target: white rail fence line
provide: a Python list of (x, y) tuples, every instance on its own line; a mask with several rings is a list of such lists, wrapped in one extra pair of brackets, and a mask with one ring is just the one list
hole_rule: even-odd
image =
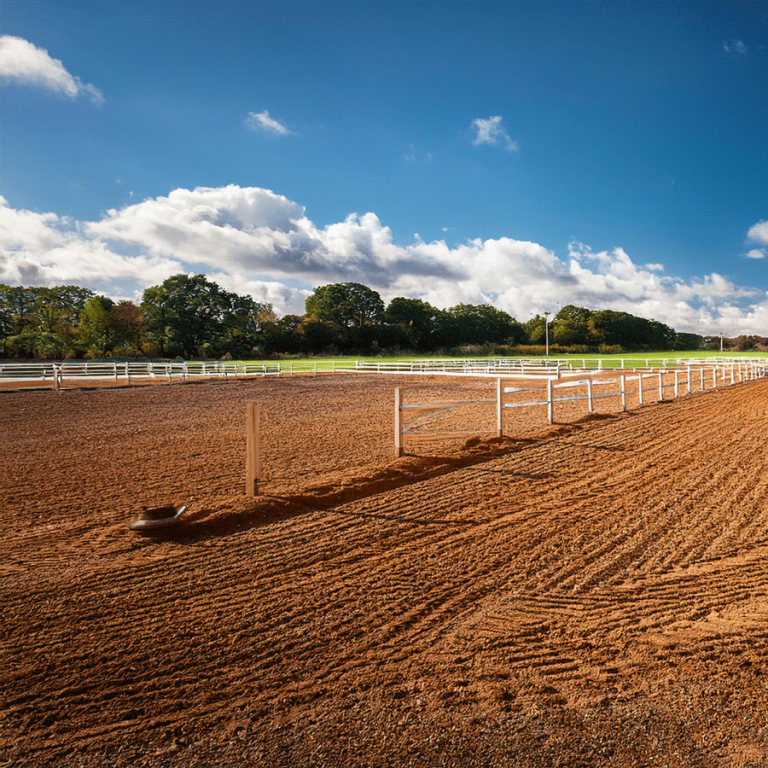
[[(35, 363), (0, 363), (0, 382), (50, 382), (53, 389), (60, 389), (65, 380), (75, 381), (92, 380), (109, 381), (130, 385), (133, 380), (167, 380), (169, 384), (176, 380), (185, 383), (188, 379), (245, 378), (273, 376), (318, 375), (318, 362), (300, 365), (289, 362), (273, 362), (238, 364), (225, 362), (164, 362), (152, 361), (148, 362), (87, 362)], [(337, 361), (330, 361), (324, 366), (331, 372), (336, 371)]]
[[(683, 388), (685, 394), (728, 386), (765, 376), (767, 372), (765, 364), (752, 363), (744, 366), (737, 366), (733, 362), (726, 365), (689, 365), (681, 369), (654, 369), (643, 371), (622, 371), (617, 378), (603, 378), (606, 371), (584, 377), (584, 372), (569, 375), (577, 375), (582, 378), (563, 381), (561, 377), (541, 376), (545, 386), (505, 386), (504, 379), (519, 378), (523, 376), (505, 376), (496, 378), (496, 398), (444, 401), (422, 404), (404, 404), (400, 388), (395, 388), (395, 442), (394, 451), (397, 458), (404, 454), (404, 438), (417, 441), (438, 440), (492, 434), (499, 437), (504, 435), (504, 413), (506, 409), (546, 406), (548, 423), (554, 423), (555, 403), (587, 401), (587, 414), (593, 413), (595, 400), (601, 398), (621, 398), (621, 412), (627, 412), (628, 383), (637, 382), (637, 406), (643, 406), (648, 393), (657, 392), (657, 402), (666, 400), (665, 391), (672, 391), (672, 399), (679, 397)], [(496, 406), (496, 431), (446, 432), (420, 432), (407, 429), (403, 422), (403, 411), (447, 413), (463, 405), (494, 402)], [(547, 392), (544, 399), (509, 402), (507, 395), (534, 392)], [(587, 389), (581, 394), (556, 396), (556, 390)], [(616, 390), (605, 392), (597, 389), (617, 385)]]
[[(296, 375), (316, 375), (320, 372), (471, 376), (518, 378), (558, 377), (580, 375), (586, 370), (605, 371), (620, 369), (636, 372), (644, 367), (640, 365), (629, 367), (634, 363), (646, 363), (645, 370), (649, 361), (638, 358), (624, 358), (610, 361), (612, 366), (603, 366), (604, 361), (585, 358), (576, 360), (552, 359), (501, 358), (487, 359), (468, 358), (464, 359), (433, 359), (390, 361), (339, 361), (234, 363), (221, 361), (191, 361), (182, 362), (162, 361), (82, 362), (22, 363), (0, 363), (0, 382), (49, 382), (53, 388), (60, 389), (65, 380), (76, 381), (92, 379), (130, 385), (135, 380), (185, 381), (206, 378), (241, 378)], [(675, 360), (676, 367), (697, 366), (723, 368), (723, 375), (730, 375), (731, 383), (768, 369), (768, 358)], [(584, 367), (579, 369), (573, 366), (580, 361)]]

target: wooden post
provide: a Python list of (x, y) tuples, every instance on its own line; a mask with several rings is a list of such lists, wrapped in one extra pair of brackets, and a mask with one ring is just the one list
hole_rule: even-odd
[(659, 372), (658, 376), (659, 382), (659, 400), (662, 401), (664, 400), (663, 385), (663, 373)]
[(502, 379), (498, 377), (497, 382), (497, 434), (500, 439), (503, 435), (503, 390)]
[(717, 366), (714, 366), (712, 370), (713, 380), (713, 387), (717, 389)]
[(678, 399), (679, 393), (679, 371), (676, 369), (674, 372), (674, 397)]
[(317, 362), (314, 362), (313, 365), (313, 376), (316, 377), (317, 375)]
[(60, 368), (54, 364), (53, 367), (53, 371), (54, 389), (58, 391), (60, 389), (61, 383)]
[(704, 373), (704, 369), (702, 366), (700, 369), (700, 385), (701, 391), (704, 391), (705, 387)]
[(253, 497), (258, 494), (258, 484), (261, 473), (260, 428), (260, 406), (248, 402), (246, 416), (246, 496)]
[(642, 369), (638, 375), (638, 387), (639, 405), (643, 406), (643, 374)]
[(590, 377), (587, 381), (588, 406), (588, 413), (593, 413), (593, 387), (592, 380)]
[(548, 415), (548, 421), (551, 425), (553, 422), (553, 381), (550, 377), (547, 381), (547, 393)]
[(128, 385), (130, 385), (130, 378), (129, 365), (127, 361), (125, 364), (125, 377)]
[(117, 385), (118, 382), (118, 377), (117, 364), (113, 363), (114, 376), (114, 380)]
[(691, 388), (692, 369), (690, 365), (688, 365), (687, 368), (687, 394), (691, 394), (692, 389)]
[(395, 444), (394, 449), (395, 458), (403, 457), (403, 452), (402, 439), (403, 435), (402, 424), (401, 397), (400, 387), (395, 387), (395, 410), (394, 433)]

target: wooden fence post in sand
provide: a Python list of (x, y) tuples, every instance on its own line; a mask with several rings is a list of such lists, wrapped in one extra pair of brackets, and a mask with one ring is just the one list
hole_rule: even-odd
[(258, 494), (258, 483), (261, 473), (260, 436), (260, 407), (253, 403), (248, 403), (246, 417), (246, 496), (253, 497)]
[(395, 387), (395, 404), (394, 427), (394, 439), (395, 443), (394, 448), (394, 454), (396, 458), (403, 457), (403, 451), (402, 441), (403, 437), (402, 421), (401, 400), (400, 387)]

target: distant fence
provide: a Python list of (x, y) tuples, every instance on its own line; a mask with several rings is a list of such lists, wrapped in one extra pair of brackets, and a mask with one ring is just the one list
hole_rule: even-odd
[[(79, 387), (88, 380), (124, 386), (149, 381), (175, 383), (193, 380), (314, 375), (321, 373), (393, 374), (515, 378), (566, 377), (581, 371), (599, 372), (620, 369), (626, 371), (652, 370), (649, 359), (627, 357), (606, 359), (574, 358), (480, 358), (450, 359), (405, 359), (396, 361), (334, 360), (267, 361), (240, 363), (225, 361), (176, 361), (164, 360), (142, 361), (76, 361), (17, 363), (0, 361), (0, 385), (33, 386), (37, 384), (59, 389), (67, 382)], [(677, 359), (663, 360), (661, 368), (715, 367), (734, 381), (768, 370), (768, 358), (705, 358), (693, 360)]]
[[(538, 407), (546, 407), (548, 424), (555, 423), (555, 404), (585, 400), (588, 414), (594, 413), (595, 400), (602, 398), (620, 398), (622, 413), (627, 410), (628, 394), (634, 393), (638, 407), (646, 403), (647, 398), (655, 393), (657, 402), (676, 398), (684, 394), (732, 385), (765, 376), (768, 371), (768, 360), (732, 361), (715, 364), (691, 363), (682, 368), (666, 369), (609, 369), (585, 375), (584, 371), (569, 371), (551, 375), (546, 372), (507, 374), (496, 379), (496, 398), (461, 400), (416, 404), (404, 404), (401, 389), (395, 387), (395, 456), (403, 456), (405, 439), (416, 441), (449, 439), (487, 434), (502, 437), (505, 432), (504, 414), (507, 409)], [(496, 429), (492, 432), (424, 432), (411, 429), (404, 422), (404, 412), (427, 412), (444, 413), (462, 406), (477, 403), (494, 403), (496, 411)], [(539, 380), (534, 383), (509, 386), (511, 379)], [(531, 399), (525, 399), (530, 393), (534, 393)], [(565, 393), (575, 390), (574, 394)]]
[(102, 383), (111, 382), (117, 385), (130, 385), (141, 381), (174, 382), (184, 383), (189, 380), (210, 379), (248, 378), (274, 376), (316, 375), (320, 372), (328, 372), (343, 371), (342, 361), (323, 361), (318, 362), (308, 361), (272, 361), (241, 363), (218, 361), (125, 361), (115, 362), (103, 361), (85, 362), (81, 361), (38, 363), (0, 363), (0, 384), (33, 384), (39, 382), (44, 386), (50, 383), (51, 388), (58, 389), (67, 381), (76, 384), (89, 380)]

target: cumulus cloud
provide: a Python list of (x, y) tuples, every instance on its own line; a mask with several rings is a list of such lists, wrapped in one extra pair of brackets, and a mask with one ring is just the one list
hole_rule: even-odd
[(266, 110), (260, 113), (249, 112), (246, 121), (247, 126), (255, 131), (259, 130), (276, 135), (290, 135), (293, 133), (282, 123), (269, 116), (269, 112)]
[(502, 116), (495, 116), (485, 119), (478, 118), (474, 120), (470, 126), (476, 131), (474, 142), (475, 147), (482, 144), (487, 144), (500, 147), (507, 151), (512, 152), (518, 151), (519, 147), (518, 143), (512, 140), (502, 122)]
[(91, 84), (82, 82), (79, 77), (71, 75), (60, 60), (52, 58), (47, 51), (21, 38), (12, 36), (0, 36), (0, 77), (3, 81), (38, 87), (60, 93), (72, 99), (85, 94), (98, 106), (105, 100), (98, 88)]
[(119, 295), (129, 295), (179, 272), (202, 272), (229, 290), (272, 303), (278, 313), (303, 312), (305, 299), (317, 285), (345, 281), (361, 282), (379, 291), (386, 302), (397, 295), (421, 298), (441, 308), (461, 303), (491, 303), (521, 320), (567, 304), (624, 311), (665, 322), (677, 330), (704, 333), (764, 333), (768, 323), (768, 295), (736, 285), (718, 273), (686, 281), (662, 273), (662, 264), (637, 265), (622, 247), (597, 252), (582, 243), (572, 242), (564, 259), (541, 244), (509, 238), (475, 239), (451, 246), (443, 240), (426, 242), (417, 237), (408, 245), (396, 245), (391, 231), (374, 213), (351, 214), (342, 221), (319, 227), (307, 217), (305, 207), (265, 188), (230, 186), (215, 188), (177, 189), (166, 195), (107, 211), (98, 221), (75, 221), (50, 213), (15, 210), (0, 197), (0, 281), (14, 285), (74, 283)]
[(761, 221), (754, 225), (748, 230), (747, 238), (755, 242), (768, 244), (768, 221)]
[(755, 259), (761, 259), (765, 258), (765, 252), (760, 249), (752, 249), (746, 254), (746, 258)]

